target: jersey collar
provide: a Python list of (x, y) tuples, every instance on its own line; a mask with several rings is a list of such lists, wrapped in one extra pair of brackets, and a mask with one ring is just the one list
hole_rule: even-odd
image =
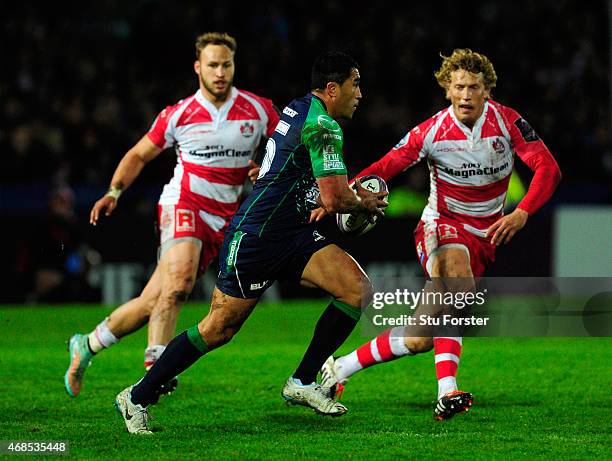
[(319, 97), (313, 93), (308, 93), (312, 96), (311, 97), (319, 101), (323, 107), (325, 111), (325, 112), (329, 114), (328, 110), (324, 101)]
[(483, 111), (480, 117), (476, 121), (471, 131), (469, 128), (456, 118), (452, 105), (448, 109), (450, 113), (451, 117), (457, 126), (463, 131), (467, 138), (473, 140), (480, 139), (481, 132), (483, 124), (486, 119), (487, 113), (489, 107), (489, 103), (487, 99), (484, 105)]
[(195, 96), (197, 101), (212, 115), (217, 116), (221, 116), (226, 117), (230, 109), (233, 105), (238, 95), (238, 90), (232, 86), (231, 89), (230, 96), (228, 99), (219, 109), (213, 104), (205, 97), (200, 89), (198, 89)]

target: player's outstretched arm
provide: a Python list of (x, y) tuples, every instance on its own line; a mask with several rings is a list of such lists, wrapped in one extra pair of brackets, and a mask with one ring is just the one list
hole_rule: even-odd
[(109, 189), (106, 194), (95, 203), (90, 213), (90, 224), (96, 225), (102, 212), (109, 217), (116, 207), (119, 197), (123, 191), (129, 187), (138, 176), (146, 164), (161, 153), (162, 149), (156, 145), (145, 135), (122, 158), (113, 175)]

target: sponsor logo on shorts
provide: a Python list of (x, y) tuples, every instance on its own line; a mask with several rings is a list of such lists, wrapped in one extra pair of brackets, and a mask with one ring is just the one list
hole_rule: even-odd
[(160, 236), (160, 240), (162, 244), (167, 240), (173, 237), (174, 229), (174, 211), (173, 207), (162, 206), (162, 211), (159, 220)]
[(315, 242), (318, 241), (325, 240), (325, 237), (322, 235), (316, 230), (314, 230), (313, 233), (314, 240)]
[(165, 207), (163, 207), (160, 219), (160, 227), (163, 228), (167, 228), (171, 226), (173, 221), (173, 215), (171, 211)]
[(176, 219), (175, 226), (176, 232), (195, 232), (195, 215), (192, 210), (180, 209), (176, 209)]
[(250, 284), (250, 290), (259, 290), (265, 287), (265, 285), (270, 281), (266, 280), (265, 281), (257, 283), (254, 283)]
[(234, 268), (237, 257), (237, 253), (238, 247), (242, 238), (244, 234), (242, 231), (236, 231), (229, 245), (228, 251), (228, 255), (226, 259), (226, 264), (227, 272), (230, 272)]
[(458, 238), (458, 233), (457, 229), (453, 226), (446, 224), (440, 224), (438, 226), (439, 240), (449, 239), (454, 238)]

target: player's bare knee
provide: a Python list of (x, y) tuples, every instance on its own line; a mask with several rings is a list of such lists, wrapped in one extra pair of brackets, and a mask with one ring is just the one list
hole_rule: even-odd
[(217, 348), (229, 343), (238, 331), (240, 327), (232, 323), (228, 317), (215, 315), (216, 316), (210, 316), (203, 320), (199, 325), (199, 329), (200, 333), (207, 345), (210, 349)]
[(457, 266), (447, 267), (441, 273), (441, 277), (446, 278), (467, 278), (471, 277), (471, 271), (469, 270), (469, 266), (455, 265)]
[(420, 353), (427, 352), (433, 348), (433, 341), (431, 337), (406, 337), (404, 340), (405, 345), (412, 353), (416, 354)]
[(186, 296), (188, 297), (192, 290), (195, 282), (194, 278), (190, 276), (182, 276), (173, 279), (170, 285), (171, 287), (171, 291), (178, 296)]
[(164, 295), (169, 303), (174, 306), (180, 306), (188, 300), (194, 285), (194, 279), (190, 276), (182, 275), (173, 277), (164, 290)]
[(180, 290), (176, 290), (171, 293), (171, 298), (175, 305), (181, 305), (187, 301), (190, 295), (190, 291)]
[(342, 295), (337, 298), (339, 300), (353, 306), (362, 308), (362, 309), (369, 305), (373, 298), (374, 289), (372, 284), (368, 277), (364, 273), (360, 272), (355, 278), (344, 287)]
[(364, 274), (361, 284), (361, 304), (362, 308), (369, 305), (372, 302), (374, 294), (374, 288), (369, 278)]
[(239, 327), (233, 326), (227, 326), (221, 330), (219, 336), (218, 335), (217, 347), (224, 345), (230, 342), (239, 330)]
[(143, 299), (143, 310), (149, 317), (157, 305), (158, 303), (159, 297), (157, 296), (155, 297), (151, 297)]

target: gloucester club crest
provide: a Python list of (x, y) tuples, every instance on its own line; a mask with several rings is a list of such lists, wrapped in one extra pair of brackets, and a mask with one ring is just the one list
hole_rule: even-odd
[(494, 151), (498, 154), (503, 154), (505, 151), (505, 146), (501, 138), (495, 138), (492, 142), (492, 147)]
[(247, 138), (252, 136), (254, 132), (254, 125), (250, 122), (246, 121), (248, 122), (244, 122), (240, 127), (240, 130), (242, 135)]

